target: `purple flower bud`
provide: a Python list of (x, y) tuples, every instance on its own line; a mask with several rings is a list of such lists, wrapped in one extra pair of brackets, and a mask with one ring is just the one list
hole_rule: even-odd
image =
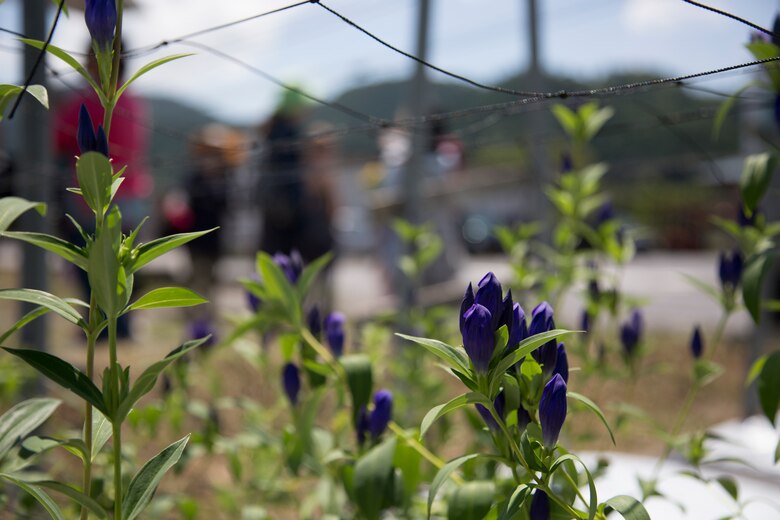
[(115, 0), (86, 0), (85, 5), (85, 21), (93, 41), (100, 50), (108, 50), (113, 43), (115, 28), (117, 20), (117, 13)]
[(475, 296), (474, 303), (481, 305), (487, 309), (490, 313), (492, 321), (492, 330), (497, 330), (502, 313), (503, 308), (502, 301), (503, 293), (501, 285), (496, 277), (492, 272), (488, 272), (480, 281)]
[(77, 133), (77, 142), (81, 155), (91, 151), (96, 151), (97, 147), (97, 143), (92, 120), (86, 107), (83, 103), (80, 108), (79, 115)]
[(315, 304), (310, 309), (307, 315), (307, 324), (308, 328), (311, 333), (315, 338), (319, 339), (321, 332), (322, 325), (319, 309)]
[(95, 151), (102, 154), (107, 157), (109, 157), (109, 147), (107, 137), (104, 130), (103, 126), (99, 124), (96, 136), (96, 146)]
[(740, 250), (734, 250), (730, 252), (722, 252), (720, 256), (719, 265), (719, 277), (723, 288), (727, 290), (734, 290), (740, 283), (743, 267), (743, 258)]
[(522, 433), (532, 421), (532, 420), (528, 411), (521, 405), (517, 411), (517, 420), (518, 428)]
[(640, 341), (642, 332), (642, 318), (638, 309), (633, 309), (629, 318), (621, 327), (620, 336), (622, 345), (625, 353), (629, 356), (633, 355)]
[(500, 307), (500, 314), (496, 329), (497, 330), (502, 326), (506, 325), (508, 335), (511, 335), (512, 327), (512, 323), (513, 301), (511, 291), (508, 289)]
[(567, 173), (573, 170), (573, 162), (570, 153), (563, 153), (561, 157), (561, 173)]
[(556, 362), (553, 374), (560, 374), (564, 381), (568, 384), (569, 372), (568, 360), (565, 348), (564, 343), (558, 343), (557, 347), (557, 351)]
[[(737, 222), (741, 228), (750, 227), (754, 227), (756, 223), (756, 218), (759, 213), (758, 209), (754, 210), (748, 218), (744, 205), (740, 203), (737, 210)], [(776, 110), (780, 110), (780, 102), (776, 101), (776, 105), (775, 106)], [(780, 101), (780, 95), (775, 99)], [(776, 114), (777, 117), (777, 111)]]
[(511, 325), (509, 338), (507, 347), (512, 349), (516, 348), (518, 344), (529, 336), (529, 332), (526, 323), (526, 318), (525, 313), (519, 303), (514, 303), (512, 310)]
[(343, 354), (345, 337), (344, 327), (346, 319), (343, 313), (337, 312), (332, 312), (324, 319), (324, 326), (327, 343), (332, 353), (337, 357), (339, 357)]
[(215, 328), (210, 320), (206, 319), (194, 319), (189, 326), (189, 337), (192, 339), (199, 339), (211, 335), (210, 339), (203, 344), (202, 347), (209, 347), (215, 345), (217, 336)]
[(703, 353), (704, 345), (701, 330), (698, 324), (694, 329), (690, 345), (692, 354), (695, 359), (700, 359)]
[(374, 395), (374, 408), (368, 418), (368, 429), (373, 440), (376, 441), (386, 429), (392, 417), (393, 396), (391, 392), (385, 389), (377, 391)]
[(582, 311), (580, 327), (582, 331), (588, 332), (590, 328), (590, 323), (591, 317), (588, 311), (584, 310)]
[(594, 278), (589, 281), (588, 286), (588, 294), (591, 301), (596, 302), (600, 299), (601, 292), (599, 287), (598, 280)]
[(303, 270), (303, 262), (299, 252), (297, 250), (293, 250), (289, 257), (285, 254), (278, 252), (273, 256), (273, 260), (280, 268), (284, 273), (289, 282), (292, 284), (296, 283)]
[[(549, 331), (555, 328), (553, 316), (553, 310), (549, 303), (545, 301), (536, 306), (532, 312), (532, 318), (529, 333), (530, 336)], [(557, 345), (554, 339), (546, 343), (532, 352), (533, 357), (543, 368), (543, 372), (545, 376), (551, 375), (555, 367), (557, 355)]]
[(282, 376), (282, 381), (285, 394), (293, 406), (297, 405), (299, 393), (301, 388), (301, 381), (298, 367), (292, 363), (288, 363), (283, 367)]
[[(486, 424), (491, 430), (496, 432), (500, 431), (500, 426), (487, 408), (481, 404), (475, 404), (476, 408)], [(500, 392), (494, 401), (494, 408), (500, 418), (504, 419), (505, 397), (503, 392)]]
[(459, 320), (460, 331), (462, 335), (464, 331), (464, 317), (465, 313), (469, 310), (474, 303), (474, 295), (472, 285), (473, 284), (469, 283), (460, 307)]
[(594, 216), (594, 220), (595, 228), (598, 228), (605, 223), (610, 221), (615, 218), (615, 214), (613, 206), (610, 201), (606, 201), (597, 209)]
[(494, 332), (492, 325), (492, 317), (490, 311), (482, 305), (476, 303), (464, 314), (464, 331), (462, 335), (464, 347), (473, 364), (476, 371), (480, 373), (487, 373), (495, 345)]
[(566, 384), (560, 374), (555, 374), (545, 386), (540, 402), (539, 409), (539, 416), (541, 425), (544, 445), (549, 449), (554, 448), (556, 444), (567, 414), (566, 388)]
[(540, 489), (536, 489), (534, 492), (529, 511), (529, 520), (550, 520), (550, 513), (549, 498), (545, 492)]

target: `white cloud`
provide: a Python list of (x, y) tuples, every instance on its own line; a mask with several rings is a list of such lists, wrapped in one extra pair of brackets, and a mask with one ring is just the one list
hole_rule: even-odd
[(640, 33), (662, 30), (678, 29), (691, 24), (698, 24), (714, 20), (715, 16), (691, 5), (685, 3), (680, 0), (626, 0), (622, 7), (621, 18), (627, 29)]

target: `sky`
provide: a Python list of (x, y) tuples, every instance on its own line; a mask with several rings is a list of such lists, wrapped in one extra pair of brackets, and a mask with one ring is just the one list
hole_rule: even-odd
[[(731, 20), (677, 0), (540, 0), (541, 61), (545, 70), (587, 82), (615, 72), (651, 71), (661, 76), (682, 74), (751, 61), (744, 47), (752, 29)], [(382, 47), (315, 4), (305, 5), (194, 38), (318, 96), (329, 98), (350, 87), (382, 80), (408, 78), (415, 68), (411, 60)], [(484, 83), (495, 83), (526, 68), (528, 59), (526, 0), (432, 0), (429, 62)], [(178, 98), (218, 117), (239, 124), (257, 124), (271, 112), (280, 95), (279, 87), (231, 62), (183, 45), (172, 45), (129, 63), (131, 70), (147, 61), (173, 53), (194, 52), (198, 54), (154, 70), (135, 85), (137, 93)], [(293, 3), (295, 0), (138, 0), (138, 8), (128, 12), (125, 21), (127, 47), (138, 48)], [(324, 0), (326, 4), (389, 42), (414, 54), (415, 50), (417, 0)], [(708, 4), (731, 12), (769, 28), (780, 7), (780, 0), (709, 0)], [(21, 83), (22, 67), (17, 44), (10, 35), (0, 33), (0, 83)], [(82, 14), (75, 11), (57, 29), (53, 43), (66, 49), (83, 50), (88, 42)], [(21, 0), (7, 0), (0, 4), (0, 27), (21, 30)], [(729, 74), (723, 79), (705, 82), (707, 87), (730, 91), (746, 81), (744, 74)], [(429, 78), (452, 81), (432, 71)], [(54, 59), (49, 62), (60, 71), (66, 68)]]

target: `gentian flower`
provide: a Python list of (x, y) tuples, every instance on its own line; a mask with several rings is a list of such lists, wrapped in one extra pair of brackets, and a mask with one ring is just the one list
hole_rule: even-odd
[(85, 21), (93, 41), (96, 46), (99, 50), (105, 51), (109, 49), (113, 43), (114, 36), (117, 19), (116, 0), (85, 0)]
[(640, 341), (642, 332), (642, 318), (640, 313), (637, 309), (633, 309), (629, 318), (621, 327), (620, 336), (622, 345), (625, 353), (629, 356), (633, 355)]
[(82, 103), (79, 113), (79, 118), (77, 132), (77, 142), (81, 155), (90, 152), (99, 152), (108, 158), (108, 142), (104, 131), (102, 125), (98, 127), (97, 135), (95, 132), (92, 120), (86, 106)]
[(529, 520), (549, 520), (550, 518), (549, 496), (541, 489), (536, 489), (534, 492), (529, 511)]
[(385, 389), (377, 391), (374, 395), (374, 408), (368, 418), (368, 430), (375, 442), (387, 428), (392, 416), (393, 397), (391, 392)]
[(464, 331), (464, 317), (465, 313), (469, 310), (474, 303), (474, 294), (471, 282), (469, 283), (460, 307), (459, 320), (460, 331), (462, 335)]
[(694, 359), (700, 359), (703, 353), (704, 345), (701, 330), (698, 324), (694, 329), (690, 345), (691, 351)]
[(573, 170), (573, 163), (570, 153), (563, 153), (561, 156), (561, 173), (567, 173)]
[(721, 252), (719, 262), (719, 276), (723, 290), (734, 290), (740, 283), (743, 267), (743, 258), (740, 250), (736, 250), (729, 252)]
[(563, 342), (557, 344), (557, 354), (555, 367), (552, 374), (560, 374), (564, 381), (568, 384), (569, 372), (568, 360), (564, 344)]
[(298, 367), (293, 363), (289, 362), (283, 367), (282, 376), (283, 387), (285, 394), (293, 406), (297, 405), (298, 401), (298, 397), (301, 387), (301, 381)]
[(292, 284), (296, 283), (303, 270), (303, 262), (302, 258), (297, 250), (293, 250), (289, 256), (278, 252), (273, 256), (273, 260), (280, 268), (284, 273), (289, 282)]
[(474, 304), (482, 305), (490, 312), (492, 321), (492, 330), (497, 330), (503, 309), (502, 301), (503, 293), (501, 285), (494, 273), (488, 272), (480, 281), (475, 296)]
[(462, 335), (464, 347), (473, 364), (476, 371), (480, 373), (487, 373), (495, 345), (494, 332), (492, 325), (492, 316), (489, 310), (482, 305), (475, 303), (464, 315), (464, 330)]
[[(532, 312), (531, 324), (529, 328), (529, 336), (531, 336), (552, 330), (555, 328), (553, 316), (553, 310), (549, 303), (545, 301), (536, 306)], [(549, 376), (555, 368), (557, 355), (557, 345), (554, 339), (531, 352), (532, 356), (542, 366), (544, 375)]]
[(542, 430), (543, 442), (548, 449), (554, 448), (556, 444), (567, 414), (566, 388), (566, 384), (560, 374), (555, 374), (545, 386), (540, 402), (539, 409), (539, 416)]
[(337, 357), (339, 357), (343, 354), (345, 337), (344, 326), (346, 319), (343, 313), (337, 312), (332, 312), (324, 319), (324, 326), (327, 343), (332, 353)]
[(319, 309), (316, 305), (312, 306), (307, 314), (307, 325), (309, 330), (314, 337), (318, 339), (320, 338), (321, 331), (322, 327)]
[(511, 322), (511, 327), (509, 327), (509, 339), (506, 348), (515, 349), (518, 344), (529, 336), (529, 332), (526, 323), (526, 318), (525, 313), (519, 303), (514, 303), (512, 307)]
[[(491, 430), (496, 432), (500, 431), (499, 425), (488, 409), (483, 404), (475, 404), (476, 408), (486, 424)], [(498, 395), (494, 401), (494, 407), (499, 417), (504, 418), (505, 398), (503, 391), (498, 394)]]

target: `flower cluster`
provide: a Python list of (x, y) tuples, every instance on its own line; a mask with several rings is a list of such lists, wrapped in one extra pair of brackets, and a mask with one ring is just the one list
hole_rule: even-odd
[(358, 444), (362, 446), (370, 435), (371, 442), (376, 442), (387, 428), (392, 418), (393, 398), (392, 394), (389, 390), (383, 389), (377, 391), (373, 397), (373, 409), (369, 412), (366, 407), (361, 408), (358, 414), (357, 427), (357, 436)]

